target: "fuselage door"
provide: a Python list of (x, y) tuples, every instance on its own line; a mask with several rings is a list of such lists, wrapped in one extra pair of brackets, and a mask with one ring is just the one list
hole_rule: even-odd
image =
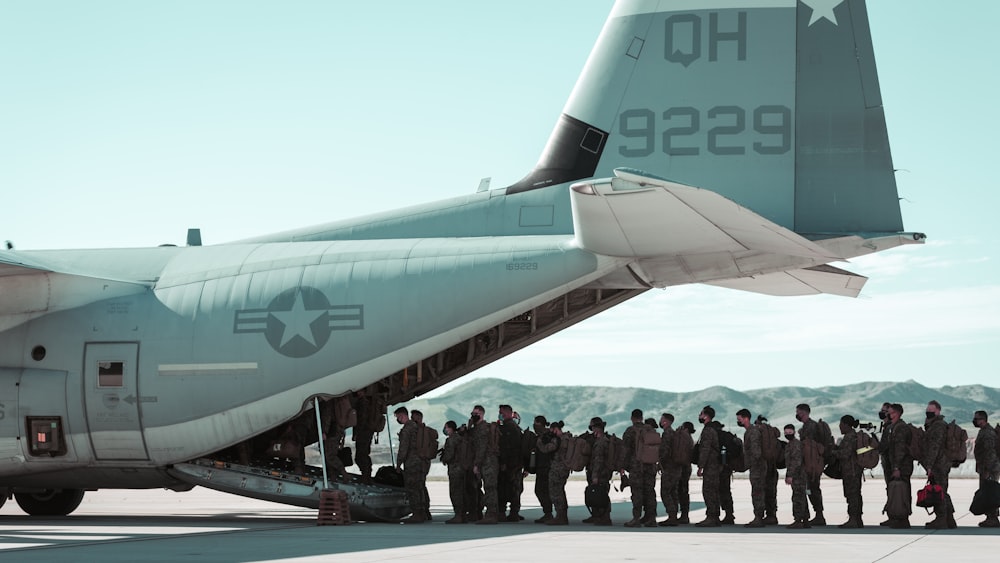
[(97, 460), (144, 460), (148, 458), (142, 433), (139, 392), (137, 382), (138, 343), (88, 343), (85, 348), (84, 391), (90, 438)]

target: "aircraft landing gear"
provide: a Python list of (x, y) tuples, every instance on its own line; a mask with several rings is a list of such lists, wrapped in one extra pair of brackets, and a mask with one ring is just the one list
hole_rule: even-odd
[(67, 489), (63, 490), (49, 490), (39, 493), (14, 493), (14, 497), (17, 503), (29, 516), (65, 516), (74, 511), (80, 504), (84, 495), (84, 491), (79, 489)]

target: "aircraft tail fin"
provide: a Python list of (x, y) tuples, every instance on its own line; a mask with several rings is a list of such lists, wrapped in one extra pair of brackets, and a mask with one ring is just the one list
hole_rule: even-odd
[(717, 192), (788, 230), (821, 238), (842, 233), (894, 233), (903, 229), (866, 8), (864, 0), (821, 1), (817, 0), (618, 0), (534, 171), (506, 191), (511, 194), (593, 177), (611, 176), (615, 168), (626, 167)]

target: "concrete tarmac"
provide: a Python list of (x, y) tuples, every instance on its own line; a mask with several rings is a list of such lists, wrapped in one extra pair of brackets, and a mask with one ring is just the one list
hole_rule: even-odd
[[(822, 481), (828, 527), (789, 531), (782, 526), (747, 530), (741, 525), (752, 518), (749, 482), (738, 478), (732, 485), (738, 526), (703, 529), (692, 526), (628, 529), (621, 525), (632, 516), (628, 495), (612, 490), (614, 527), (597, 527), (579, 523), (589, 515), (583, 504), (584, 481), (572, 479), (567, 487), (571, 525), (554, 527), (530, 523), (541, 514), (528, 481), (523, 497), (525, 522), (488, 526), (443, 524), (452, 515), (445, 481), (428, 482), (435, 521), (420, 525), (354, 523), (346, 526), (317, 526), (315, 511), (249, 499), (198, 488), (190, 492), (109, 490), (88, 493), (78, 511), (65, 518), (29, 518), (10, 500), (0, 511), (0, 561), (131, 561), (235, 562), (240, 561), (382, 561), (475, 562), (504, 560), (521, 562), (602, 561), (879, 561), (995, 561), (1000, 550), (1000, 530), (976, 527), (981, 518), (966, 511), (979, 482), (967, 478), (950, 481), (959, 528), (954, 530), (924, 530), (923, 523), (930, 520), (921, 508), (914, 508), (911, 530), (893, 530), (878, 527), (885, 498), (884, 482), (870, 478), (864, 485), (866, 529), (842, 531), (835, 526), (846, 519), (846, 506), (839, 480)], [(789, 487), (779, 482), (779, 518), (783, 525), (791, 522)], [(698, 477), (691, 481), (693, 523), (704, 517)]]

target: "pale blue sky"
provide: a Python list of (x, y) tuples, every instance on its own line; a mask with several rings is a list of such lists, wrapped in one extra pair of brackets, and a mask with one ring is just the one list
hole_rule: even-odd
[[(517, 181), (534, 165), (613, 3), (608, 0), (510, 0), (499, 2), (389, 0), (381, 2), (202, 2), (0, 2), (0, 195), (3, 199), (0, 238), (25, 249), (183, 244), (186, 228), (201, 227), (207, 245), (474, 192), (481, 177), (492, 176), (494, 188)], [(655, 291), (477, 372), (528, 383), (629, 385), (683, 391), (719, 384), (743, 389), (788, 384), (829, 385), (868, 380), (916, 380), (927, 385), (978, 383), (1000, 386), (995, 350), (1000, 346), (1000, 281), (991, 231), (1000, 200), (994, 171), (998, 77), (993, 27), (1000, 18), (1000, 1), (968, 0), (953, 5), (909, 0), (869, 0), (869, 12), (895, 167), (906, 229), (928, 233), (929, 244), (890, 251), (840, 266), (872, 277), (860, 298), (772, 298), (701, 286)]]

